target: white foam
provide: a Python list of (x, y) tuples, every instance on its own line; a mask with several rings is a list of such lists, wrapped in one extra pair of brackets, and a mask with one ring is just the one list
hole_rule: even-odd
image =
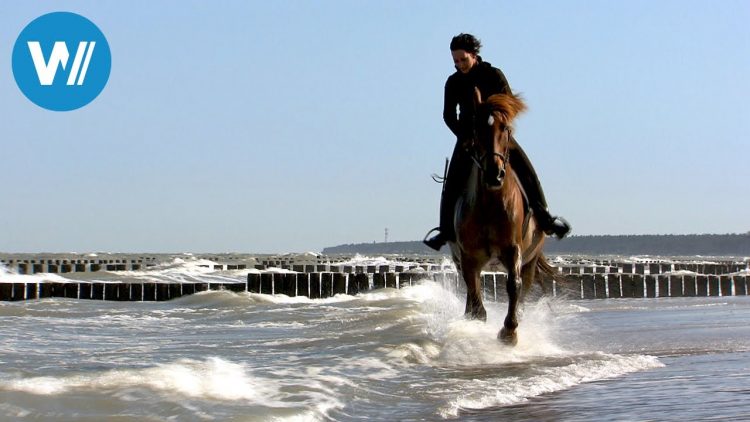
[(30, 283), (53, 282), (59, 282), (63, 283), (68, 282), (73, 282), (75, 281), (56, 274), (50, 273), (39, 273), (30, 275), (20, 274), (10, 270), (0, 264), (0, 283)]
[(407, 363), (424, 365), (433, 363), (439, 356), (441, 352), (440, 345), (434, 342), (422, 342), (418, 343), (407, 343), (398, 346), (392, 350), (387, 352), (387, 357), (401, 360)]
[[(0, 390), (18, 391), (36, 395), (50, 396), (79, 391), (94, 391), (103, 393), (125, 389), (145, 388), (162, 395), (224, 401), (241, 401), (245, 404), (279, 408), (298, 407), (300, 397), (305, 397), (304, 404), (318, 416), (343, 405), (338, 399), (334, 386), (346, 385), (351, 383), (344, 378), (325, 374), (322, 368), (308, 368), (306, 374), (301, 374), (296, 370), (288, 370), (284, 376), (257, 376), (246, 365), (235, 363), (215, 357), (201, 361), (189, 359), (181, 359), (175, 362), (142, 369), (113, 370), (101, 373), (56, 377), (39, 377), (5, 380), (0, 381)], [(289, 400), (294, 395), (295, 400)]]
[(336, 371), (342, 374), (359, 373), (364, 374), (364, 377), (371, 380), (382, 380), (398, 378), (402, 375), (401, 371), (391, 362), (374, 357), (363, 357), (356, 359), (343, 359), (336, 363)]
[(565, 321), (567, 316), (579, 312), (562, 305), (558, 310), (558, 303), (545, 300), (526, 304), (519, 314), (519, 326), (517, 330), (518, 343), (512, 347), (505, 345), (497, 340), (497, 335), (502, 326), (507, 310), (507, 304), (503, 303), (485, 304), (488, 312), (487, 322), (468, 320), (461, 318), (449, 323), (441, 341), (443, 345), (438, 359), (439, 365), (454, 366), (478, 366), (525, 362), (542, 358), (567, 356), (571, 353), (558, 345), (554, 335)]
[(378, 256), (374, 257), (357, 254), (354, 257), (347, 261), (335, 263), (338, 265), (364, 266), (373, 265), (400, 265), (417, 264), (416, 262), (408, 261), (404, 261), (392, 260), (388, 259), (383, 256)]
[(533, 397), (567, 389), (584, 383), (614, 378), (630, 373), (664, 366), (656, 357), (641, 355), (623, 356), (600, 353), (594, 356), (585, 358), (581, 361), (560, 367), (550, 367), (542, 369), (540, 374), (527, 378), (510, 377), (487, 380), (472, 380), (459, 385), (457, 391), (461, 391), (458, 397), (439, 410), (439, 414), (444, 417), (457, 417), (461, 409), (480, 409), (511, 405), (524, 402)]
[(425, 337), (416, 341), (409, 342), (384, 350), (384, 354), (393, 360), (411, 364), (423, 364), (442, 367), (474, 367), (531, 361), (543, 357), (559, 357), (571, 354), (558, 345), (554, 335), (568, 318), (589, 310), (581, 307), (574, 307), (566, 302), (545, 299), (525, 305), (523, 313), (519, 315), (518, 344), (514, 347), (505, 346), (496, 339), (507, 311), (507, 303), (484, 302), (489, 316), (487, 322), (467, 320), (464, 316), (464, 300), (460, 299), (437, 283), (426, 281), (400, 290), (386, 290), (366, 295), (365, 299), (386, 299), (394, 297), (411, 301), (416, 305), (408, 315), (409, 320), (420, 328)]
[[(397, 266), (395, 265), (404, 266), (417, 266), (424, 263), (422, 262), (401, 260), (388, 258), (384, 256), (369, 256), (357, 254), (354, 257), (347, 261), (341, 262), (337, 262), (336, 265), (367, 266)], [(455, 271), (455, 267), (451, 259), (443, 256), (441, 263), (439, 265), (442, 269)]]
[(192, 397), (201, 397), (222, 400), (235, 400), (242, 399), (254, 402), (278, 395), (278, 391), (253, 375), (244, 365), (234, 363), (218, 358), (209, 358), (204, 361), (182, 359), (176, 362), (143, 369), (114, 370), (103, 373), (72, 376), (56, 378), (52, 377), (39, 377), (14, 380), (4, 384), (0, 388), (42, 395), (55, 395), (82, 389), (104, 390), (119, 388), (146, 387), (159, 392), (171, 393)]
[(364, 292), (356, 295), (337, 294), (331, 297), (315, 299), (303, 296), (292, 297), (281, 294), (272, 295), (268, 294), (244, 293), (254, 302), (274, 304), (295, 304), (304, 303), (327, 304), (357, 301), (376, 302), (392, 299), (403, 299), (417, 303), (423, 304), (425, 308), (433, 307), (437, 308), (442, 307), (450, 303), (452, 308), (458, 309), (459, 299), (452, 293), (447, 291), (440, 284), (425, 280), (417, 284), (399, 289), (387, 288)]
[(479, 409), (519, 403), (539, 395), (569, 388), (582, 383), (621, 376), (630, 372), (663, 366), (656, 358), (649, 356), (623, 356), (594, 352), (571, 351), (561, 346), (555, 337), (567, 323), (589, 309), (562, 301), (547, 298), (525, 304), (519, 316), (518, 343), (513, 347), (507, 346), (496, 340), (507, 310), (507, 303), (485, 302), (487, 323), (463, 318), (464, 302), (435, 282), (424, 282), (419, 285), (404, 289), (397, 294), (418, 303), (417, 319), (428, 338), (399, 345), (386, 352), (387, 358), (405, 363), (447, 368), (495, 368), (522, 363), (525, 368), (535, 368), (529, 376), (523, 375), (466, 380), (460, 379), (451, 382), (451, 390), (455, 390), (455, 397), (439, 412), (442, 417), (456, 417), (463, 408)]
[(129, 271), (121, 271), (117, 273), (121, 274), (138, 275), (147, 274), (151, 275), (158, 274), (176, 274), (178, 273), (199, 275), (216, 272), (213, 267), (217, 262), (205, 259), (189, 259), (175, 258), (170, 262), (165, 262), (143, 270)]
[[(411, 317), (420, 326), (427, 337), (382, 350), (385, 356), (384, 362), (394, 367), (372, 368), (379, 377), (393, 376), (392, 370), (400, 365), (425, 365), (440, 368), (455, 368), (461, 371), (486, 368), (502, 375), (470, 380), (459, 378), (451, 381), (447, 403), (439, 412), (441, 417), (457, 417), (463, 408), (479, 409), (519, 403), (539, 395), (566, 389), (582, 383), (617, 377), (631, 372), (664, 366), (652, 356), (625, 356), (568, 350), (559, 343), (556, 335), (582, 312), (589, 312), (587, 308), (552, 299), (545, 299), (525, 304), (519, 317), (518, 342), (514, 347), (503, 345), (496, 337), (507, 312), (507, 303), (485, 302), (488, 317), (486, 322), (464, 319), (464, 302), (435, 282), (427, 281), (417, 285), (389, 293), (414, 302), (417, 306)], [(498, 369), (511, 364), (515, 369), (510, 372)], [(521, 369), (529, 374), (519, 374), (517, 368)]]
[(686, 270), (678, 270), (674, 271), (670, 271), (662, 273), (663, 276), (672, 276), (676, 277), (681, 276), (696, 276), (697, 274), (698, 273), (692, 271)]
[(213, 269), (217, 262), (205, 259), (200, 259), (190, 258), (186, 259), (180, 258), (175, 258), (170, 262), (164, 263), (141, 270), (129, 271), (120, 271), (109, 274), (119, 277), (124, 281), (138, 280), (142, 281), (164, 283), (184, 283), (207, 282), (234, 282), (246, 280), (248, 270), (242, 270), (220, 271)]
[(277, 267), (269, 267), (263, 272), (277, 273), (286, 274), (290, 274), (294, 273), (295, 274), (299, 272), (295, 271), (294, 271), (290, 269), (286, 269)]
[(407, 286), (397, 292), (398, 295), (404, 298), (421, 304), (425, 306), (430, 305), (453, 305), (458, 306), (460, 301), (454, 294), (448, 291), (439, 283), (429, 280), (425, 280), (414, 285)]
[(327, 304), (345, 302), (357, 300), (357, 296), (338, 294), (331, 297), (316, 299), (312, 299), (305, 296), (298, 296), (292, 297), (281, 294), (272, 295), (268, 294), (260, 294), (245, 292), (239, 294), (241, 295), (245, 295), (253, 301), (257, 303), (280, 304), (306, 304), (310, 303), (319, 304)]

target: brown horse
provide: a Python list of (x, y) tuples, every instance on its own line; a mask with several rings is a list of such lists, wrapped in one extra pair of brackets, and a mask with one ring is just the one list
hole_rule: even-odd
[(523, 191), (509, 161), (509, 155), (512, 139), (511, 135), (513, 118), (527, 108), (519, 96), (500, 94), (490, 96), (485, 103), (481, 101), (481, 94), (476, 90), (475, 138), (471, 153), (473, 165), (463, 193), (459, 196), (454, 212), (455, 242), (449, 242), (453, 259), (467, 286), (466, 317), (486, 321), (486, 313), (483, 303), (479, 272), (495, 258), (506, 268), (508, 273), (507, 290), (509, 299), (508, 312), (498, 336), (501, 341), (513, 345), (517, 343), (517, 310), (519, 302), (530, 288), (538, 270), (543, 274), (552, 277), (554, 273), (543, 254), (544, 234), (538, 227), (525, 204)]

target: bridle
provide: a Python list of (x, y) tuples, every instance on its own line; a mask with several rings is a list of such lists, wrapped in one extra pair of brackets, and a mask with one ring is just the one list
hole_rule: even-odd
[[(498, 152), (492, 151), (492, 158), (498, 157), (503, 161), (497, 175), (498, 187), (502, 186), (506, 173), (506, 167), (509, 160), (510, 142), (512, 131), (511, 127), (506, 125), (502, 132), (507, 132), (507, 140), (503, 152)], [(479, 154), (476, 147), (469, 154), (472, 161), (478, 168), (483, 177), (487, 170), (485, 168), (483, 164), (489, 153), (485, 151)], [(477, 141), (476, 131), (475, 130), (474, 143), (478, 142)]]

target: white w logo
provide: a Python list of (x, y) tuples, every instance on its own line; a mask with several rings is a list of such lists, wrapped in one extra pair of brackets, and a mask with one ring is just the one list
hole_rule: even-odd
[[(59, 65), (65, 70), (70, 56), (65, 42), (61, 41), (55, 42), (48, 62), (45, 63), (40, 44), (38, 41), (29, 41), (27, 44), (41, 85), (52, 85)], [(70, 70), (67, 85), (82, 85), (84, 81), (90, 61), (96, 42), (93, 41), (89, 42), (81, 41), (78, 46), (71, 70)]]

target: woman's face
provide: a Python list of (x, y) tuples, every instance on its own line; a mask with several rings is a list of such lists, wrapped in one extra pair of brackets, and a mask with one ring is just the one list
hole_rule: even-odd
[(460, 49), (458, 50), (452, 50), (451, 53), (453, 58), (454, 64), (456, 69), (465, 74), (469, 72), (474, 65), (476, 64), (477, 60), (477, 56), (473, 53), (469, 53), (464, 50)]

